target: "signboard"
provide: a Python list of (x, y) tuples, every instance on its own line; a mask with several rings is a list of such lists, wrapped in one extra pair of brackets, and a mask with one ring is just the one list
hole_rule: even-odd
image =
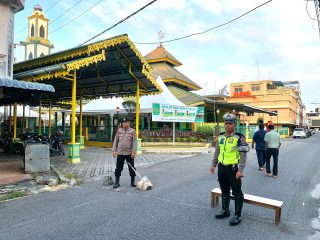
[(165, 122), (204, 122), (204, 107), (197, 107), (179, 106), (171, 105), (167, 104), (153, 103), (152, 120), (152, 121)]
[(236, 97), (246, 97), (251, 96), (251, 92), (250, 91), (242, 92), (244, 91), (240, 92), (234, 92), (233, 96)]

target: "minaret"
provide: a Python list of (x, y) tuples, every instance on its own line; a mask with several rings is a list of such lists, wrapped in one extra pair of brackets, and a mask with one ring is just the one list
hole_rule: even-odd
[(25, 46), (25, 60), (29, 60), (47, 55), (49, 55), (53, 46), (48, 39), (48, 25), (49, 19), (45, 18), (40, 5), (35, 5), (34, 10), (32, 14), (28, 19), (28, 36), (24, 42), (20, 42)]

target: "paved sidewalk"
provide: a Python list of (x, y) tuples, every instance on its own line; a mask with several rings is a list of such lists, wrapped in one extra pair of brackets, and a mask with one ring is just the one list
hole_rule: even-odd
[(0, 162), (0, 186), (8, 185), (17, 183), (25, 181), (31, 180), (32, 178), (30, 174), (25, 174), (21, 168), (22, 164), (22, 161), (16, 160), (18, 161)]
[[(83, 151), (82, 149), (80, 154), (81, 162), (78, 164), (68, 164), (66, 156), (56, 156), (51, 158), (51, 164), (55, 165), (60, 171), (65, 172), (70, 172), (80, 177), (86, 178), (93, 177), (109, 173), (113, 173), (114, 169), (115, 169), (116, 159), (112, 157), (111, 149), (102, 148), (96, 147), (87, 147)], [(192, 156), (203, 153), (205, 149), (197, 149), (197, 151), (193, 151), (189, 149), (181, 149), (180, 151), (172, 149), (150, 148), (149, 149), (136, 157), (135, 164), (136, 167), (141, 168), (147, 167), (158, 163), (187, 157)], [(125, 172), (127, 167), (125, 166)]]

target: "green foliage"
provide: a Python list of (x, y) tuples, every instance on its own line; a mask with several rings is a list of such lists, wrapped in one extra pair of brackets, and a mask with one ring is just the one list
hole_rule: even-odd
[(194, 143), (195, 142), (197, 141), (197, 138), (193, 136), (189, 138), (190, 142)]
[(149, 137), (149, 142), (154, 142), (155, 140), (152, 136), (150, 139)]
[(176, 137), (175, 140), (177, 142), (182, 142), (182, 138), (178, 137)]
[(199, 142), (204, 143), (206, 142), (206, 139), (201, 138), (200, 137)]
[(27, 194), (24, 192), (16, 191), (12, 191), (14, 192), (11, 192), (2, 196), (0, 196), (0, 201), (4, 201), (5, 200), (17, 198), (26, 196)]
[(212, 127), (208, 126), (199, 126), (198, 128), (197, 126), (196, 132), (199, 133), (207, 135), (213, 135), (214, 131), (214, 129)]
[(83, 179), (82, 179), (74, 174), (69, 172), (65, 172), (67, 173), (64, 173), (64, 177), (68, 179), (68, 180), (75, 179), (76, 183), (76, 185), (79, 185), (83, 183)]
[(141, 138), (141, 142), (146, 142), (147, 138), (144, 136), (139, 137)]
[(136, 103), (135, 101), (127, 100), (129, 101), (125, 101), (122, 103), (122, 107), (127, 111), (129, 115), (129, 119), (132, 120), (132, 113), (135, 112), (136, 107)]

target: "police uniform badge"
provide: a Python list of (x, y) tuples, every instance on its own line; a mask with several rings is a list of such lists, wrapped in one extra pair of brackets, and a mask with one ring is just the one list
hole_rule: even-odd
[(246, 145), (247, 144), (246, 140), (244, 136), (243, 135), (240, 139), (242, 145)]
[(232, 137), (231, 136), (228, 140), (228, 143), (233, 143), (234, 138)]
[(238, 148), (240, 152), (248, 152), (250, 149), (249, 145), (248, 145), (244, 136), (241, 136), (238, 143)]

